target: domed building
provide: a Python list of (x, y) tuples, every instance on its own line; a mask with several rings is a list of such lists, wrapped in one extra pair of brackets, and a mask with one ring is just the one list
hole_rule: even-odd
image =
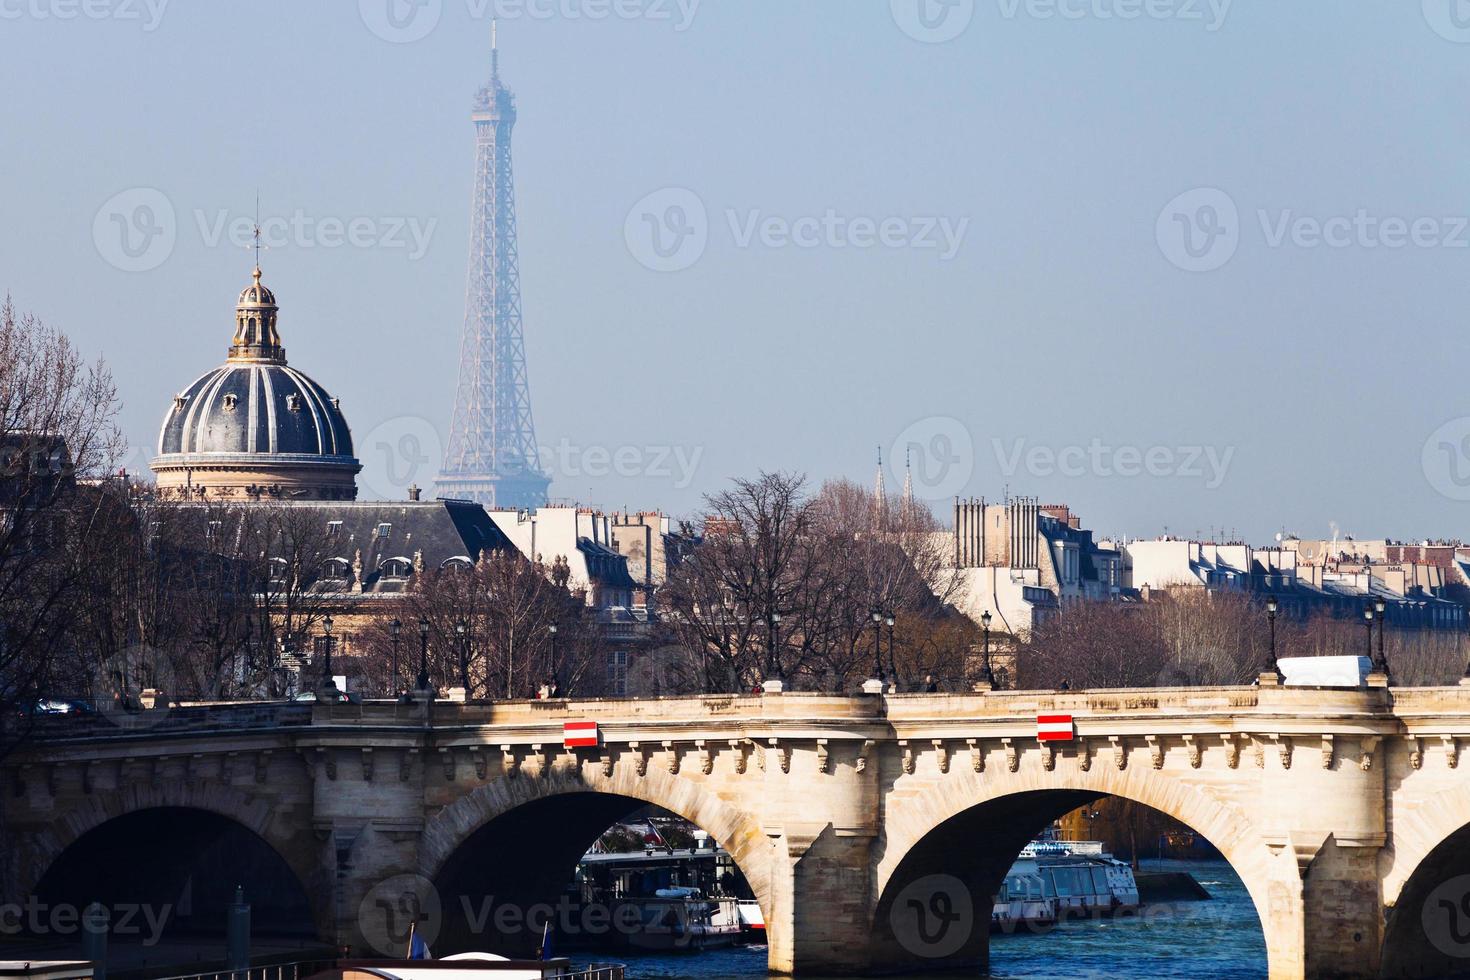
[(277, 330), (278, 307), (273, 293), (261, 281), (261, 269), (255, 268), (252, 282), (239, 296), (232, 347), (225, 363), (194, 381), (174, 397), (161, 426), (157, 456), (149, 462), (161, 491), (178, 496), (209, 499), (354, 500), (357, 494), (355, 478), (362, 466), (353, 453), (351, 434), (337, 398), (305, 374), (289, 366)]

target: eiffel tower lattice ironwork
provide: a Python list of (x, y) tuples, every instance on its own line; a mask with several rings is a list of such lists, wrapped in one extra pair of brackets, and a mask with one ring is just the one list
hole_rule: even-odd
[(524, 352), (511, 143), (516, 114), (515, 95), (499, 80), (497, 47), (492, 35), (492, 66), (490, 83), (478, 92), (472, 114), (476, 135), (476, 154), (466, 306), (456, 398), (444, 464), (435, 488), (438, 496), (474, 500), (489, 508), (528, 509), (546, 504), (549, 479), (540, 471)]

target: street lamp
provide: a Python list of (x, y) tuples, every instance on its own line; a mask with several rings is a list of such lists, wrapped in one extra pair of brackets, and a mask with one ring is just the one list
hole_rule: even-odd
[(1385, 643), (1386, 613), (1387, 606), (1385, 600), (1380, 596), (1375, 598), (1374, 606), (1378, 617), (1378, 655), (1374, 667), (1375, 671), (1388, 675), (1388, 665), (1386, 660)]
[(426, 617), (421, 616), (418, 622), (418, 626), (420, 638), (420, 650), (421, 654), (420, 665), (417, 681), (417, 689), (426, 692), (430, 689), (429, 671), (427, 657), (428, 638), (430, 629), (430, 624)]
[(548, 632), (550, 640), (552, 672), (552, 696), (559, 696), (559, 665), (557, 652), (558, 625), (555, 621), (548, 625)]
[(329, 613), (324, 619), (323, 624), (325, 654), (324, 658), (323, 687), (325, 688), (334, 686), (332, 666), (332, 652), (333, 640), (332, 635), (333, 619)]
[(768, 665), (768, 674), (773, 672), (775, 679), (784, 679), (784, 671), (779, 651), (781, 614), (774, 611), (769, 614), (768, 623), (769, 646)]
[(459, 642), (459, 658), (461, 678), (461, 683), (467, 699), (470, 685), (469, 673), (468, 626), (464, 619), (460, 618), (457, 622), (455, 628)]
[(1266, 606), (1269, 628), (1269, 658), (1266, 670), (1271, 673), (1278, 673), (1278, 666), (1276, 636), (1276, 621), (1279, 605), (1276, 596), (1272, 595), (1267, 598)]
[(893, 683), (896, 690), (899, 682), (899, 674), (896, 663), (895, 654), (894, 632), (895, 622), (894, 614), (890, 612), (885, 615), (885, 623), (887, 628), (888, 642), (889, 670), (893, 678)]
[(389, 624), (393, 651), (392, 656), (391, 687), (396, 691), (399, 681), (399, 648), (402, 623), (396, 616)]
[(883, 614), (875, 608), (871, 613), (874, 636), (874, 670), (873, 677), (881, 682), (885, 677), (881, 661), (881, 627), (883, 620)]
[(988, 610), (981, 615), (982, 633), (982, 669), (981, 680), (983, 684), (993, 688), (994, 680), (991, 666), (990, 653), (990, 634), (992, 615)]
[(1373, 633), (1374, 609), (1371, 603), (1364, 607), (1364, 617), (1366, 648), (1367, 655), (1371, 660), (1373, 652), (1373, 643), (1372, 645)]

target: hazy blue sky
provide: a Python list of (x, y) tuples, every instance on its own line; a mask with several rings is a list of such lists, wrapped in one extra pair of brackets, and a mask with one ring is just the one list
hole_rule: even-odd
[(110, 361), (122, 384), (127, 434), (146, 460), (170, 395), (223, 358), (251, 256), (231, 240), (261, 192), (263, 218), (290, 221), (262, 261), (291, 360), (340, 396), (365, 463), (364, 495), (399, 494), (385, 447), (432, 447), (448, 425), (463, 311), (472, 153), (470, 98), (489, 73), (489, 12), (499, 10), (502, 75), (520, 98), (515, 143), (527, 349), (539, 440), (553, 453), (554, 495), (602, 505), (690, 510), (732, 476), (772, 467), (872, 480), (875, 446), (919, 445), (925, 495), (1028, 493), (1071, 504), (1098, 531), (1141, 535), (1232, 527), (1259, 541), (1284, 528), (1305, 535), (1460, 535), (1470, 487), (1470, 394), (1465, 367), (1470, 217), (1470, 13), (1445, 0), (1352, 4), (1326, 0), (904, 0), (740, 3), (718, 0), (374, 0), (304, 3), (299, 0), (0, 0), (0, 288)]

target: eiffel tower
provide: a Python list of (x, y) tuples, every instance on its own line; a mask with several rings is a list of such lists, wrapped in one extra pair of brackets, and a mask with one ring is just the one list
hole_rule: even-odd
[(498, 49), (492, 25), (491, 79), (477, 94), (472, 113), (476, 136), (475, 177), (472, 202), (471, 249), (457, 391), (446, 456), (436, 487), (436, 496), (473, 500), (490, 509), (530, 509), (546, 504), (549, 478), (540, 471), (524, 352), (511, 143), (516, 114), (515, 95), (499, 80)]

